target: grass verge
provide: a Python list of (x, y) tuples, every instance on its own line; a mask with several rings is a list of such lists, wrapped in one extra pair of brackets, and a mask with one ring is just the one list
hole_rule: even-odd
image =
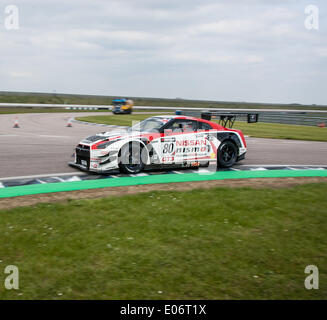
[(235, 122), (235, 128), (242, 130), (244, 134), (254, 137), (282, 139), (299, 140), (316, 141), (320, 141), (327, 142), (327, 128), (322, 128), (310, 126), (292, 125), (269, 123), (259, 123), (261, 122), (251, 124), (244, 122)]
[[(248, 135), (254, 137), (268, 138), (297, 140), (320, 141), (327, 142), (327, 128), (321, 128), (308, 126), (290, 125), (282, 124), (260, 123), (249, 124), (245, 122), (237, 121), (239, 122), (235, 122), (234, 128), (241, 129), (245, 135)], [(136, 121), (140, 121), (152, 116), (151, 114), (143, 115), (126, 115), (104, 116), (80, 117), (76, 119), (83, 121), (107, 124), (130, 126), (133, 120)]]
[[(0, 237), (1, 243), (0, 268), (10, 264), (18, 266), (20, 273), (20, 291), (0, 289), (0, 298), (5, 299), (327, 299), (326, 274), (327, 257), (326, 248), (327, 221), (325, 217), (327, 204), (327, 183), (306, 185), (285, 189), (216, 188), (183, 192), (157, 192), (93, 200), (72, 200), (64, 204), (46, 204), (0, 211)], [(304, 289), (305, 267), (312, 264), (320, 269), (320, 290), (308, 290)]]

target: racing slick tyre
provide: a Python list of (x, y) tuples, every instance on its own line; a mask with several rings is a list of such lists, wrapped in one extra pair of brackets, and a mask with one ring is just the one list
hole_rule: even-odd
[(142, 149), (143, 149), (141, 145), (136, 143), (130, 143), (123, 146), (120, 152), (119, 167), (122, 172), (132, 174), (136, 174), (140, 172), (144, 169), (145, 164), (142, 160)]
[(227, 141), (223, 141), (219, 147), (217, 154), (217, 166), (220, 167), (225, 168), (233, 166), (237, 160), (238, 154), (238, 149), (236, 145), (231, 141), (229, 140), (225, 140)]

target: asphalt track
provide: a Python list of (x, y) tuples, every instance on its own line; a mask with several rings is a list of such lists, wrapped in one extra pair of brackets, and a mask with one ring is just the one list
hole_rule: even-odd
[[(73, 127), (67, 127), (68, 120), (73, 117), (80, 116), (108, 114), (108, 112), (98, 113), (74, 113), (56, 113), (0, 115), (0, 178), (23, 176), (71, 173), (79, 171), (68, 166), (67, 163), (72, 160), (71, 156), (75, 147), (83, 137), (103, 131), (110, 131), (112, 128), (89, 125), (78, 123), (73, 123)], [(247, 138), (248, 148), (247, 158), (239, 163), (236, 167), (244, 165), (323, 165), (327, 165), (327, 142), (321, 142), (285, 140), (254, 138)], [(20, 128), (13, 128), (14, 122), (18, 116)]]

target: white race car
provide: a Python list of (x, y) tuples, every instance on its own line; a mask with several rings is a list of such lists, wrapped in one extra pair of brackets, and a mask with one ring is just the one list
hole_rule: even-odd
[(106, 173), (118, 169), (124, 173), (136, 174), (147, 168), (190, 167), (208, 166), (212, 162), (216, 162), (219, 167), (230, 167), (238, 161), (244, 159), (246, 152), (246, 144), (244, 136), (240, 130), (229, 129), (215, 122), (209, 121), (207, 116), (200, 118), (174, 115), (176, 116), (156, 116), (149, 118), (126, 130), (99, 133), (82, 140), (75, 149), (75, 161), (71, 165), (83, 170), (99, 173)]

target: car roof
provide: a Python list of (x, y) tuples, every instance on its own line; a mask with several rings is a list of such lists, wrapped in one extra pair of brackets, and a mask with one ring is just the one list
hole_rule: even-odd
[(153, 118), (165, 119), (168, 120), (175, 119), (190, 120), (202, 122), (210, 124), (213, 128), (217, 129), (219, 128), (223, 128), (222, 126), (217, 123), (203, 119), (189, 116), (175, 115), (160, 115), (156, 116), (151, 117)]
[(154, 118), (171, 119), (180, 119), (197, 120), (203, 120), (198, 118), (188, 116), (172, 115), (159, 115), (157, 116), (153, 116)]

